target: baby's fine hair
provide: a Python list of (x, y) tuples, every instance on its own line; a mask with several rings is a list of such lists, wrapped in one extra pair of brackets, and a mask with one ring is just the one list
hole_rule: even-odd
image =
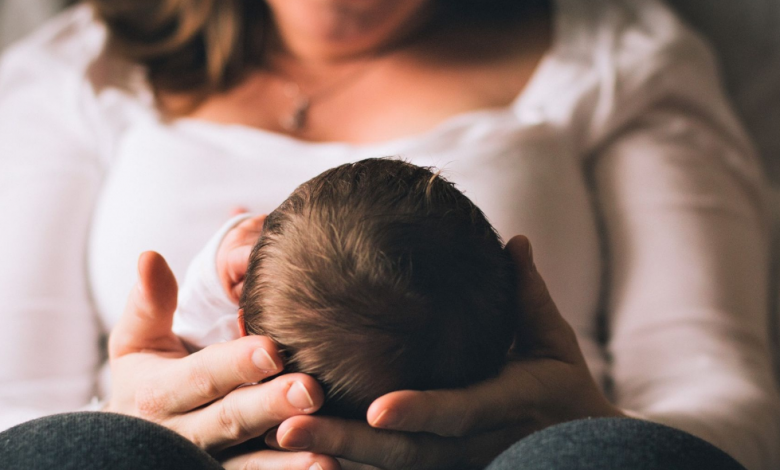
[(287, 370), (308, 373), (320, 381), (327, 394), (324, 413), (363, 418), (371, 401), (386, 393), (402, 389), (430, 389), (463, 387), (499, 373), (514, 337), (517, 313), (514, 300), (515, 285), (512, 264), (500, 238), (480, 210), (450, 182), (431, 170), (395, 159), (370, 159), (330, 169), (298, 187), (265, 221), (262, 236), (252, 251), (241, 301), (247, 333), (271, 336), (287, 356)]

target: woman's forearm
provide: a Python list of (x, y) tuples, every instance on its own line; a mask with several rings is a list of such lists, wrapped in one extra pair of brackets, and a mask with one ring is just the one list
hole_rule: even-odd
[(645, 100), (632, 123), (616, 133), (614, 140), (595, 157), (594, 180), (609, 247), (608, 348), (611, 358), (616, 404), (645, 418), (667, 424), (699, 436), (722, 448), (751, 469), (771, 469), (778, 460), (776, 443), (780, 437), (780, 404), (773, 380), (766, 331), (769, 251), (760, 169), (739, 126), (726, 108), (708, 52), (701, 47), (695, 61), (687, 56), (668, 66), (663, 77), (648, 80), (647, 89), (637, 91), (637, 100)]

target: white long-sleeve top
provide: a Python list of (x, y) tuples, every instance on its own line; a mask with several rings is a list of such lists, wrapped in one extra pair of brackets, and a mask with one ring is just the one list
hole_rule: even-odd
[(254, 128), (184, 119), (165, 124), (157, 115), (142, 70), (103, 51), (106, 34), (87, 6), (72, 9), (6, 53), (0, 67), (0, 429), (38, 416), (80, 408), (100, 392), (98, 374), (104, 359), (101, 339), (119, 318), (135, 278), (137, 256), (146, 249), (162, 252), (180, 280), (193, 256), (225, 221), (230, 208), (240, 204), (257, 213), (272, 211), (299, 183), (337, 164), (376, 156), (399, 155), (417, 164), (439, 166), (484, 212), (505, 238), (523, 232), (533, 240), (536, 260), (561, 311), (575, 329), (592, 371), (617, 405), (650, 419), (683, 429), (713, 442), (753, 470), (780, 468), (780, 407), (770, 369), (766, 327), (768, 257), (763, 185), (756, 157), (725, 101), (709, 49), (657, 0), (556, 0), (555, 41), (524, 92), (507, 108), (478, 110), (454, 116), (422, 134), (375, 144), (309, 143)]

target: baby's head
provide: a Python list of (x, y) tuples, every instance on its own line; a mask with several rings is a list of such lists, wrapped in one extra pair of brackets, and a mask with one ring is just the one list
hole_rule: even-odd
[(363, 419), (370, 403), (382, 394), (401, 389), (459, 388), (495, 375), (502, 368), (515, 331), (514, 278), (511, 263), (500, 239), (481, 211), (448, 181), (428, 169), (392, 159), (371, 159), (330, 169), (298, 187), (286, 201), (267, 217), (262, 234), (250, 257), (241, 304), (246, 332), (272, 337), (287, 356), (288, 370), (308, 373), (323, 383), (327, 396), (324, 412)]

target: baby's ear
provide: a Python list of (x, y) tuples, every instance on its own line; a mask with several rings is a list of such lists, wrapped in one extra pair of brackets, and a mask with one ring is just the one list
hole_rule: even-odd
[(247, 335), (244, 318), (244, 310), (239, 308), (238, 313), (238, 319), (237, 317), (238, 325), (241, 337), (243, 337), (247, 336)]

